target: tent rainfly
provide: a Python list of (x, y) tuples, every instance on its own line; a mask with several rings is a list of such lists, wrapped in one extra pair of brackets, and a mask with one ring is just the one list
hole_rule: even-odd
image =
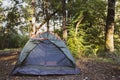
[(80, 72), (80, 70), (76, 67), (74, 59), (71, 54), (70, 52), (63, 41), (57, 37), (53, 34), (49, 32), (45, 32), (41, 34), (40, 34), (35, 38), (31, 38), (26, 44), (20, 54), (17, 62), (14, 68), (11, 73), (11, 75), (51, 75), (56, 74), (56, 75), (73, 74), (79, 74)]

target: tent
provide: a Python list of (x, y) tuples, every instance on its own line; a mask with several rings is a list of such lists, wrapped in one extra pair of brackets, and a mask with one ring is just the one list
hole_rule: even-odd
[(20, 54), (17, 62), (14, 68), (11, 73), (13, 75), (50, 75), (54, 74), (58, 75), (69, 74), (79, 74), (80, 72), (80, 70), (76, 67), (75, 62), (70, 52), (63, 41), (57, 37), (53, 34), (49, 32), (45, 32), (39, 35), (35, 38), (31, 38), (26, 44)]

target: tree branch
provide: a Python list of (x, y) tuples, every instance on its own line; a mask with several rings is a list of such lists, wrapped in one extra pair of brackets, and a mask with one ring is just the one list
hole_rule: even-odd
[[(51, 20), (50, 19), (54, 14), (55, 16), (55, 12), (56, 14), (59, 10), (58, 8), (57, 10), (53, 12), (53, 13), (48, 16), (48, 18), (45, 18), (39, 26), (37, 30), (39, 30), (47, 21), (47, 20)], [(38, 32), (39, 31), (37, 31), (37, 32)]]

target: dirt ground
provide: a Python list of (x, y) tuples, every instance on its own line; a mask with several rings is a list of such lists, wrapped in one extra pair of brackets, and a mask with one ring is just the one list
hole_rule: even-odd
[(120, 65), (116, 64), (109, 63), (107, 62), (100, 62), (90, 59), (81, 59), (76, 61), (77, 66), (81, 69), (81, 73), (78, 75), (65, 75), (57, 76), (59, 75), (45, 76), (9, 76), (10, 73), (16, 62), (18, 58), (19, 52), (0, 52), (0, 80), (120, 80)]

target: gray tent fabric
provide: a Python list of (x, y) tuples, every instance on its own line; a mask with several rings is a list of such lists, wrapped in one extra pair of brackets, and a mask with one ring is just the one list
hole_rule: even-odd
[(38, 44), (34, 44), (31, 39), (26, 43), (26, 44), (21, 52), (21, 53), (18, 60), (17, 64), (22, 64), (20, 63), (24, 61), (23, 60), (27, 57), (25, 56), (29, 55), (30, 51)]
[(21, 52), (19, 56), (19, 58), (14, 69), (13, 70), (11, 74), (14, 75), (20, 74), (33, 75), (42, 75), (59, 74), (79, 74), (80, 72), (80, 70), (76, 67), (74, 59), (71, 54), (69, 50), (63, 41), (57, 37), (53, 34), (49, 32), (45, 32), (39, 35), (35, 38), (30, 39), (26, 44)]

